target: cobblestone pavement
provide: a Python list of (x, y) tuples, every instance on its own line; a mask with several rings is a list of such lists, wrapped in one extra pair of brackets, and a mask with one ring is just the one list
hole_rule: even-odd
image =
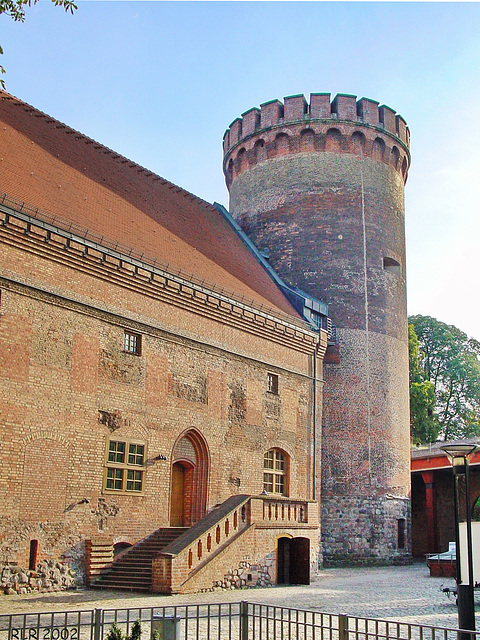
[[(106, 608), (149, 607), (175, 604), (246, 601), (315, 610), (327, 613), (344, 613), (350, 616), (409, 622), (419, 624), (454, 628), (458, 627), (457, 609), (453, 598), (448, 598), (442, 591), (442, 586), (454, 588), (453, 579), (431, 578), (425, 563), (417, 563), (402, 567), (358, 568), (327, 569), (322, 571), (310, 586), (301, 586), (261, 588), (232, 591), (222, 591), (190, 595), (162, 596), (132, 594), (118, 591), (80, 590), (43, 594), (31, 594), (24, 596), (0, 596), (0, 614), (9, 613), (90, 609), (97, 607)], [(477, 605), (477, 629), (480, 622), (480, 610)]]

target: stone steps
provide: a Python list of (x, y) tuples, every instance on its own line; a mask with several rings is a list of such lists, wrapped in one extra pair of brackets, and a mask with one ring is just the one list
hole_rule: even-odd
[(91, 584), (92, 588), (127, 590), (136, 591), (152, 591), (152, 558), (160, 552), (169, 544), (187, 530), (186, 528), (172, 527), (157, 530), (122, 553), (109, 567), (105, 568), (97, 578)]

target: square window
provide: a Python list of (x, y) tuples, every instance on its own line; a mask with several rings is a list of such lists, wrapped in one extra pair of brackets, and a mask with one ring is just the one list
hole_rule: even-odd
[(267, 377), (267, 389), (269, 393), (278, 394), (278, 375), (273, 374), (268, 372)]
[(146, 451), (145, 444), (136, 442), (128, 441), (111, 440), (107, 442), (104, 482), (104, 491), (108, 492), (135, 493), (143, 493), (144, 487)]
[(124, 336), (124, 351), (136, 355), (141, 355), (141, 335), (125, 331)]
[(106, 488), (117, 491), (122, 491), (123, 487), (123, 469), (107, 468)]
[(142, 490), (143, 472), (139, 471), (127, 470), (127, 480), (126, 491), (132, 491), (141, 492)]
[(139, 444), (130, 444), (129, 447), (128, 464), (134, 465), (138, 465), (142, 466), (144, 463), (144, 446)]
[(125, 443), (117, 441), (109, 441), (108, 462), (113, 462), (124, 463), (125, 459)]

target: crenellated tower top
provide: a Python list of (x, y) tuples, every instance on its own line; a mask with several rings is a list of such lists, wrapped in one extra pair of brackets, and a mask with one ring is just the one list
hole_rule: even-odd
[(332, 100), (330, 93), (311, 93), (309, 104), (303, 94), (285, 97), (283, 103), (276, 99), (262, 104), (247, 111), (233, 121), (225, 133), (223, 142), (224, 156), (224, 170), (228, 188), (235, 177), (255, 164), (274, 157), (305, 152), (326, 151), (363, 155), (393, 166), (403, 177), (406, 182), (410, 159), (410, 133), (404, 118), (389, 107), (367, 98), (357, 99), (355, 95), (339, 94)]

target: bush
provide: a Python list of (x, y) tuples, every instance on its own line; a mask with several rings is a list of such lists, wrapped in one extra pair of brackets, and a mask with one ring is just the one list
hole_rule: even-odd
[(141, 624), (139, 620), (138, 620), (133, 623), (131, 630), (131, 633), (124, 636), (122, 631), (118, 625), (115, 622), (111, 625), (106, 637), (105, 640), (141, 640)]

